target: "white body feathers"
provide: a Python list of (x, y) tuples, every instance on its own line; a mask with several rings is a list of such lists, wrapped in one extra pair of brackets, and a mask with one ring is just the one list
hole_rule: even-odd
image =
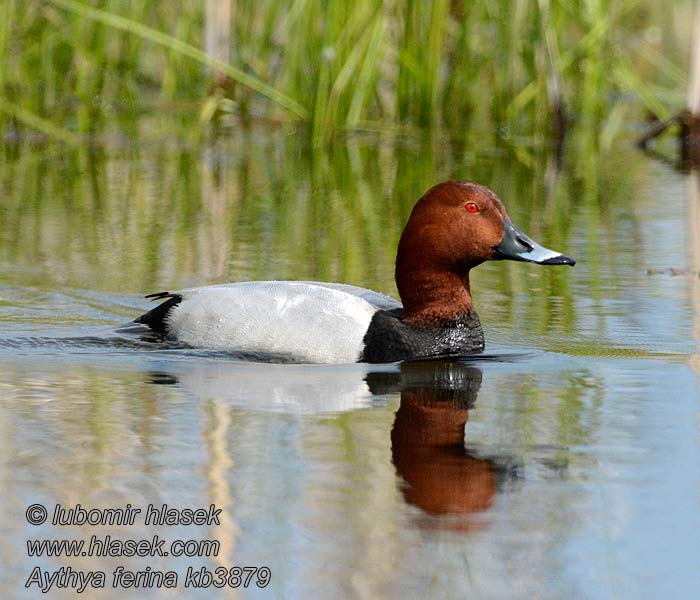
[(401, 304), (393, 298), (364, 288), (343, 284), (284, 281), (255, 281), (196, 288), (178, 292), (183, 301), (171, 309), (165, 322), (169, 337), (193, 347), (285, 356), (302, 362), (337, 363), (355, 362), (359, 359), (363, 348), (363, 339), (376, 310), (400, 308)]

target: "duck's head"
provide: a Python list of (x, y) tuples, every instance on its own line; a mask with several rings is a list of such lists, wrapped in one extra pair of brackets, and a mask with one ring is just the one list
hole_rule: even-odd
[(448, 304), (460, 304), (456, 300), (445, 297), (448, 280), (457, 278), (461, 280), (471, 306), (468, 284), (468, 271), (485, 261), (506, 259), (548, 265), (575, 265), (575, 259), (555, 251), (550, 250), (538, 244), (513, 224), (503, 204), (494, 192), (486, 187), (470, 181), (449, 181), (433, 186), (415, 205), (401, 237), (397, 254), (396, 277), (399, 292), (409, 313), (417, 311), (419, 305), (442, 303), (441, 314)]

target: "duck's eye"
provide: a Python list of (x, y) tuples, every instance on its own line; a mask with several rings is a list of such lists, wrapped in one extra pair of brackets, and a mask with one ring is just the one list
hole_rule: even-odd
[(479, 208), (477, 204), (473, 202), (468, 202), (465, 206), (466, 211), (470, 213), (475, 213), (479, 212)]

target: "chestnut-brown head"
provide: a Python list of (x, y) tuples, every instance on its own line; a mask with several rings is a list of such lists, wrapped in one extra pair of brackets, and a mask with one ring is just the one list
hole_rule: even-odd
[(423, 262), (429, 262), (435, 266), (452, 271), (461, 272), (493, 257), (493, 249), (500, 243), (503, 236), (503, 221), (507, 214), (503, 205), (494, 192), (484, 186), (471, 182), (449, 181), (432, 187), (416, 204), (401, 237), (397, 258), (410, 262), (418, 258)]
[(437, 185), (426, 192), (414, 207), (399, 243), (396, 266), (396, 282), (408, 318), (417, 322), (443, 319), (472, 308), (467, 275), (470, 269), (489, 259), (506, 259), (547, 264), (575, 264), (574, 259), (542, 247), (526, 235), (512, 223), (504, 206), (495, 193), (485, 186), (470, 181), (449, 181)]

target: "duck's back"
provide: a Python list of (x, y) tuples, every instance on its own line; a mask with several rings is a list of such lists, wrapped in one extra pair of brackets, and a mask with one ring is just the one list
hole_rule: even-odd
[(355, 362), (360, 358), (363, 348), (363, 340), (373, 316), (377, 311), (400, 308), (401, 304), (389, 296), (352, 285), (301, 281), (264, 281), (260, 282), (246, 282), (190, 289), (161, 296), (169, 299), (163, 304), (135, 320), (186, 345), (217, 350), (229, 350), (256, 355), (285, 357), (290, 360), (314, 362)]

